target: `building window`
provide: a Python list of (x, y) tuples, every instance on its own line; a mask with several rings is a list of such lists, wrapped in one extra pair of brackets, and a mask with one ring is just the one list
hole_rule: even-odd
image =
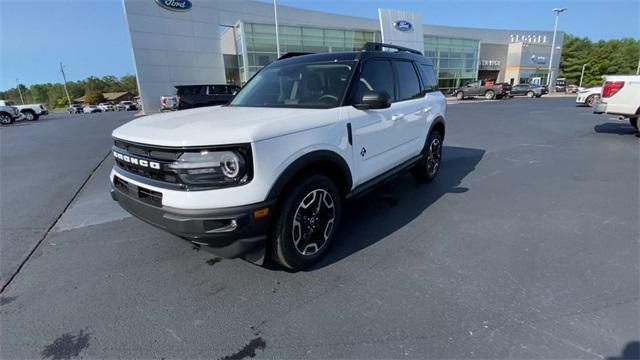
[[(313, 53), (328, 52), (357, 51), (361, 49), (365, 43), (374, 41), (380, 36), (372, 31), (360, 31), (279, 25), (280, 46), (281, 54), (292, 52), (304, 52)], [(277, 51), (274, 25), (251, 23), (242, 23), (240, 27), (242, 31), (237, 31), (243, 39), (238, 39), (237, 43), (246, 45), (246, 49), (239, 46), (237, 47), (242, 54), (239, 61), (242, 65), (240, 72), (241, 79), (243, 83), (247, 81), (260, 69), (277, 59)]]
[(452, 38), (432, 36), (424, 36), (425, 55), (433, 60), (436, 74), (438, 78), (438, 88), (443, 91), (447, 92), (472, 81), (477, 80), (478, 58), (480, 44), (479, 40)]

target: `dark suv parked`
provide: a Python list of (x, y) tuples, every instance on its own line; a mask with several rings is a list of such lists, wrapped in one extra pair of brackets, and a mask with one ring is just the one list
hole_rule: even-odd
[(179, 110), (184, 109), (218, 105), (223, 105), (229, 103), (240, 89), (240, 87), (236, 85), (178, 85), (180, 86), (175, 86), (177, 90), (178, 106)]

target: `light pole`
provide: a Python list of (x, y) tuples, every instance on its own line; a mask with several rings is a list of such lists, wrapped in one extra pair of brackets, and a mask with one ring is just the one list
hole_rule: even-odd
[(24, 99), (19, 82), (18, 78), (16, 78), (16, 81), (17, 87), (22, 104), (23, 105), (25, 105)]
[(279, 33), (278, 24), (277, 5), (277, 0), (273, 0), (274, 12), (275, 32), (276, 38), (277, 56), (279, 59), (281, 54), (280, 51)]
[(65, 74), (63, 65), (60, 61), (60, 70), (63, 78), (63, 82), (65, 91), (68, 101), (68, 106), (72, 105), (71, 104), (71, 102), (67, 87), (66, 77)]
[(552, 69), (554, 57), (556, 42), (557, 32), (558, 26), (559, 14), (567, 10), (567, 8), (554, 8), (552, 11), (556, 13), (555, 25), (553, 35), (550, 59), (549, 63), (548, 72), (547, 86), (549, 89), (549, 91), (552, 91), (551, 86), (553, 75), (554, 75)]
[(583, 64), (581, 74), (579, 85), (579, 88), (582, 87), (583, 80), (585, 69), (587, 65), (588, 64)]

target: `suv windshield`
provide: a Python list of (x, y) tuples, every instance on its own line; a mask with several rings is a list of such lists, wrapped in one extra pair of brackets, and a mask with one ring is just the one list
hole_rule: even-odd
[(307, 63), (268, 67), (259, 72), (238, 94), (230, 104), (230, 106), (299, 108), (314, 108), (325, 109), (339, 106), (342, 100), (355, 65), (354, 61), (340, 62), (327, 62)]

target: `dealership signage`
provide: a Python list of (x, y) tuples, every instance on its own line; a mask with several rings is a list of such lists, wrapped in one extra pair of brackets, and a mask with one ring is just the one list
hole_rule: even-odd
[(547, 36), (545, 35), (527, 34), (511, 34), (510, 37), (510, 41), (513, 43), (522, 42), (524, 43), (543, 44), (547, 43)]
[(541, 65), (546, 63), (546, 57), (544, 56), (538, 56), (534, 54), (535, 55), (532, 55), (530, 59), (532, 63), (539, 64)]
[(407, 32), (412, 30), (413, 29), (413, 25), (409, 21), (405, 20), (398, 20), (393, 23), (393, 26), (400, 31)]
[(483, 60), (485, 59), (481, 60), (481, 66), (486, 67), (500, 67), (501, 65), (501, 61), (499, 60)]
[(192, 5), (191, 1), (187, 0), (155, 0), (156, 4), (163, 8), (167, 10), (174, 11), (182, 12), (187, 11), (191, 9)]

